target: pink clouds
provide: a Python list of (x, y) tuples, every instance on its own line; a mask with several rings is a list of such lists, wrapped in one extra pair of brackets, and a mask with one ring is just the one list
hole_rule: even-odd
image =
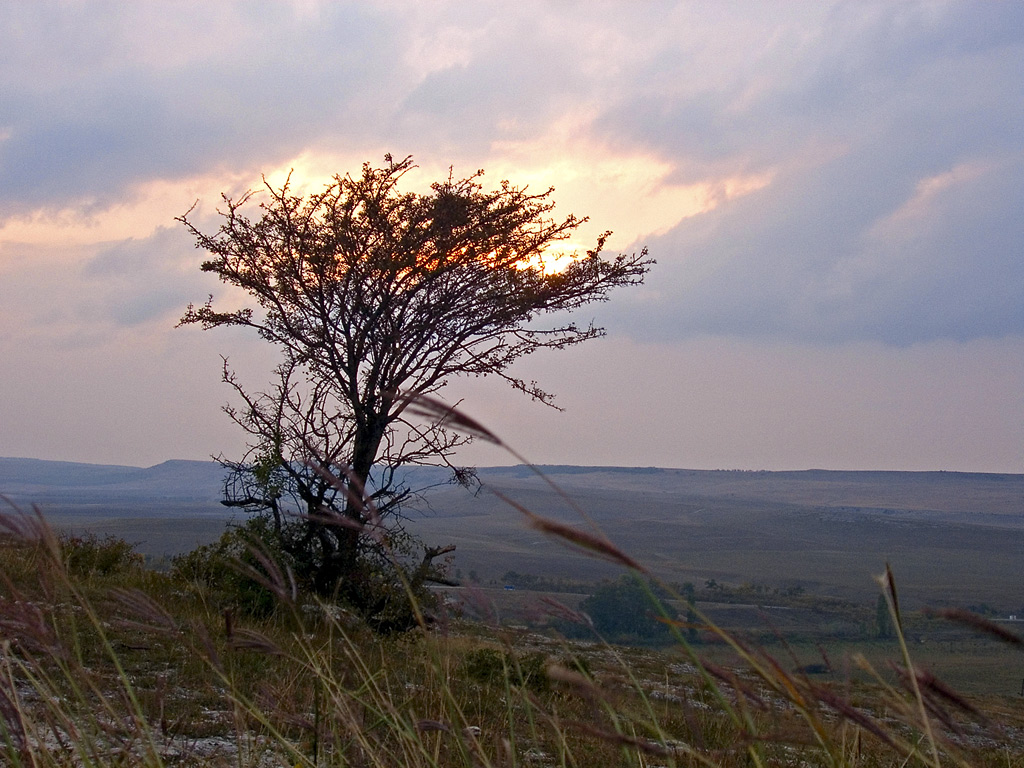
[[(525, 408), (509, 427), (523, 451), (545, 461), (756, 467), (1020, 469), (1020, 364), (1024, 330), (1024, 223), (1023, 10), (1013, 3), (774, 3), (750, 7), (688, 3), (196, 3), (97, 2), (9, 4), (0, 11), (4, 104), (0, 127), (0, 352), (3, 357), (0, 454), (152, 463), (175, 456), (200, 459), (238, 440), (218, 418), (217, 351), (232, 355), (256, 377), (269, 363), (254, 342), (210, 338), (172, 329), (185, 305), (223, 288), (197, 271), (201, 256), (172, 221), (197, 199), (208, 214), (223, 190), (232, 194), (293, 169), (307, 183), (390, 152), (414, 154), (423, 167), (416, 183), (485, 168), (487, 181), (554, 185), (560, 212), (594, 217), (579, 247), (611, 228), (617, 250), (649, 245), (659, 263), (643, 291), (624, 292), (596, 312), (613, 337), (578, 355), (529, 363), (570, 409), (564, 418)], [(505, 425), (507, 408), (468, 384), (483, 414)]]

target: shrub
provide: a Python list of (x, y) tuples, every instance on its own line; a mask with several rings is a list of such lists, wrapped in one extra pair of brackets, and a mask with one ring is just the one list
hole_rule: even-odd
[[(655, 586), (650, 584), (645, 585), (636, 574), (626, 574), (616, 581), (603, 583), (588, 597), (581, 602), (579, 609), (590, 616), (596, 631), (612, 642), (633, 643), (666, 643), (672, 640), (670, 627), (657, 619), (664, 611), (670, 619), (676, 619), (676, 613), (664, 600)], [(657, 604), (651, 596), (660, 598)]]
[(134, 551), (134, 546), (123, 539), (110, 535), (100, 539), (92, 532), (80, 535), (62, 534), (57, 537), (64, 564), (70, 574), (80, 578), (87, 578), (95, 575), (108, 576), (123, 573), (142, 566), (144, 562), (143, 556)]
[(201, 587), (220, 609), (231, 609), (252, 617), (266, 617), (273, 613), (291, 572), (290, 563), (281, 551), (268, 550), (269, 542), (274, 541), (267, 530), (270, 524), (265, 518), (254, 516), (240, 525), (229, 528), (215, 543), (201, 546), (190, 552), (172, 558), (171, 577), (176, 580)]
[(492, 648), (478, 648), (467, 654), (463, 663), (463, 669), (469, 679), (488, 685), (502, 685), (506, 683), (519, 688), (525, 688), (534, 692), (542, 692), (550, 689), (550, 681), (546, 672), (547, 658), (544, 654), (538, 652), (518, 656), (509, 651), (502, 651)]

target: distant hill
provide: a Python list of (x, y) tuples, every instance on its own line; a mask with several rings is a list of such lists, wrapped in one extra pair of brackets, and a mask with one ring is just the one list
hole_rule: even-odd
[(97, 498), (146, 501), (152, 500), (200, 503), (218, 502), (225, 472), (216, 462), (172, 460), (147, 468), (113, 465), (102, 465), (17, 458), (0, 458), (0, 492), (12, 499), (24, 502), (43, 503), (47, 500), (73, 504), (77, 501), (93, 501)]
[[(954, 517), (962, 521), (1008, 515), (1003, 524), (1024, 523), (1024, 474), (813, 470), (783, 472), (543, 465), (536, 468), (518, 466), (480, 468), (477, 474), (485, 485), (534, 493), (549, 488), (548, 481), (574, 494), (590, 495), (607, 493), (632, 495), (635, 500), (663, 497), (744, 501), (758, 501), (837, 510), (851, 509), (902, 516), (925, 512), (934, 519)], [(36, 504), (58, 514), (105, 504), (118, 508), (136, 504), (138, 515), (172, 514), (183, 507), (222, 512), (221, 500), (225, 470), (215, 461), (170, 460), (148, 468), (0, 457), (0, 494), (19, 504)], [(410, 487), (445, 489), (448, 479), (447, 469), (417, 467), (409, 470), (405, 480)], [(439, 516), (446, 516), (446, 509), (433, 509)]]
[[(539, 467), (547, 478), (563, 488), (584, 491), (592, 488), (643, 494), (667, 494), (677, 497), (769, 501), (804, 506), (873, 508), (878, 511), (897, 512), (926, 511), (931, 513), (1024, 515), (1024, 474), (968, 473), (957, 472), (843, 471), (813, 469), (800, 471), (687, 470), (683, 469), (559, 466)], [(534, 471), (523, 466), (481, 469), (483, 479), (508, 486), (541, 487), (547, 483)]]
[[(407, 477), (410, 487), (430, 489), (407, 508), (409, 529), (428, 543), (457, 543), (456, 566), (496, 580), (506, 571), (582, 579), (612, 577), (616, 569), (567, 549), (525, 525), (522, 515), (486, 488), (492, 488), (538, 514), (586, 526), (574, 504), (630, 555), (670, 580), (802, 586), (810, 590), (871, 600), (877, 588), (873, 579), (890, 562), (911, 599), (983, 600), (1024, 612), (1024, 583), (1018, 578), (1024, 557), (1024, 475), (940, 472), (858, 472), (815, 470), (784, 472), (711, 471), (656, 468), (553, 466), (534, 468), (523, 466), (480, 468), (484, 489), (475, 495), (448, 483), (445, 470), (414, 467)], [(0, 458), (0, 493), (25, 510), (35, 503), (54, 525), (120, 535), (149, 555), (174, 554), (214, 540), (238, 514), (220, 505), (224, 470), (213, 461), (171, 461), (148, 468)], [(550, 488), (549, 481), (562, 490), (571, 503)]]

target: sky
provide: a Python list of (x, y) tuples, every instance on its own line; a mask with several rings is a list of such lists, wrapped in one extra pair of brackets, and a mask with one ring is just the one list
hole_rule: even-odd
[[(557, 412), (485, 379), (453, 383), (444, 394), (536, 463), (782, 470), (811, 468), (1023, 472), (1024, 456), (1024, 4), (1009, 2), (608, 2), (593, 0), (430, 2), (148, 2), (40, 0), (0, 6), (0, 455), (147, 466), (166, 460), (240, 456), (245, 439), (220, 409), (232, 399), (220, 376), (222, 354), (255, 387), (270, 380), (274, 351), (242, 329), (175, 328), (186, 306), (226, 290), (198, 267), (204, 257), (176, 219), (195, 203), (195, 221), (212, 230), (220, 197), (282, 180), (289, 171), (301, 189), (318, 190), (331, 175), (411, 154), (418, 165), (408, 188), (485, 169), (484, 184), (555, 188), (556, 213), (591, 217), (571, 243), (583, 252), (607, 229), (612, 252), (648, 250), (656, 262), (643, 287), (623, 289), (578, 314), (608, 329), (605, 337), (572, 350), (536, 354), (513, 371), (557, 394)], [(483, 465), (515, 462), (490, 446), (475, 446), (459, 459)]]

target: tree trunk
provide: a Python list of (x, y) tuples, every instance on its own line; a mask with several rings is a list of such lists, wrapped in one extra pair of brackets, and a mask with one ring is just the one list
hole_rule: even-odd
[(369, 517), (365, 499), (367, 486), (385, 430), (383, 418), (375, 416), (369, 419), (367, 424), (358, 429), (354, 437), (352, 459), (347, 478), (343, 478), (347, 488), (347, 494), (342, 509), (343, 525), (332, 526), (337, 548), (327, 555), (316, 576), (316, 589), (322, 594), (337, 594), (356, 607), (363, 607), (369, 597), (363, 577), (359, 560), (362, 534), (358, 526), (365, 524)]

